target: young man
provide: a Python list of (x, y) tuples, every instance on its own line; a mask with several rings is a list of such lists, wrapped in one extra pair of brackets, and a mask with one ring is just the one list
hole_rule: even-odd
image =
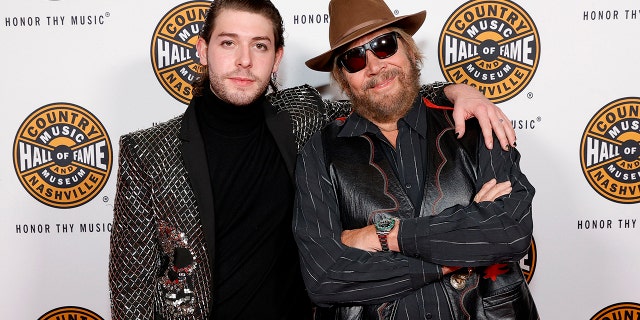
[(531, 202), (535, 191), (519, 167), (519, 153), (515, 148), (490, 150), (483, 145), (478, 124), (468, 121), (465, 138), (457, 140), (450, 108), (439, 106), (420, 94), (419, 76), (421, 56), (412, 38), (425, 19), (426, 11), (396, 18), (382, 0), (331, 0), (330, 5), (329, 51), (308, 61), (307, 65), (314, 70), (332, 72), (333, 77), (350, 98), (354, 113), (345, 119), (336, 120), (311, 137), (299, 157), (295, 173), (297, 189), (293, 227), (300, 253), (304, 280), (312, 301), (321, 307), (316, 310), (316, 319), (537, 319), (537, 312), (518, 262), (528, 251), (532, 234)]
[[(124, 135), (120, 142), (120, 155), (109, 270), (113, 320), (152, 319), (302, 319), (311, 317), (311, 307), (302, 283), (296, 247), (291, 231), (294, 192), (293, 173), (297, 153), (310, 135), (332, 119), (350, 112), (348, 104), (324, 102), (316, 90), (306, 85), (266, 95), (271, 76), (277, 71), (283, 55), (283, 22), (277, 10), (268, 0), (215, 0), (208, 12), (197, 47), (201, 62), (207, 69), (194, 93), (194, 97), (183, 115), (151, 128)], [(499, 122), (502, 112), (468, 87), (452, 85), (446, 88), (450, 98), (463, 107), (459, 113), (462, 118), (474, 112), (487, 121), (489, 133), (493, 123), (506, 144), (513, 141), (513, 129)], [(424, 91), (433, 99), (445, 100), (442, 88), (425, 87)]]

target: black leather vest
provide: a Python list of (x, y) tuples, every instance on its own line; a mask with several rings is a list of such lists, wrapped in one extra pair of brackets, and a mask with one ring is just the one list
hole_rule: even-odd
[[(395, 175), (391, 163), (386, 159), (379, 139), (368, 135), (353, 137), (337, 137), (343, 122), (335, 121), (323, 129), (323, 146), (325, 151), (327, 168), (335, 187), (341, 212), (342, 222), (345, 229), (361, 228), (371, 223), (376, 215), (382, 214), (401, 218), (413, 218), (415, 210), (412, 203)], [(478, 125), (476, 121), (468, 121), (466, 133), (462, 139), (457, 139), (454, 132), (453, 121), (449, 110), (427, 108), (427, 155), (424, 193), (420, 216), (434, 215), (453, 205), (468, 205), (475, 194), (474, 183), (477, 171), (477, 150), (479, 129), (475, 130)]]
[[(360, 228), (370, 224), (381, 215), (396, 217), (401, 219), (414, 217), (416, 211), (400, 183), (382, 149), (381, 140), (369, 134), (356, 137), (337, 137), (344, 123), (338, 119), (323, 129), (322, 134), (326, 165), (337, 195), (343, 229)], [(447, 208), (457, 205), (468, 206), (476, 193), (475, 182), (477, 177), (478, 159), (478, 149), (481, 131), (475, 119), (467, 121), (465, 135), (460, 139), (456, 138), (451, 110), (427, 107), (427, 155), (424, 193), (419, 216), (435, 215)], [(538, 319), (538, 315), (523, 274), (517, 263), (510, 263), (500, 266), (509, 271), (493, 282), (482, 278), (483, 269), (461, 269), (458, 273), (446, 275), (440, 283), (447, 296), (452, 319), (466, 319), (489, 320)], [(339, 307), (317, 310), (315, 319), (394, 319), (396, 302), (389, 302), (382, 305)], [(454, 284), (460, 281), (466, 282), (464, 290)]]

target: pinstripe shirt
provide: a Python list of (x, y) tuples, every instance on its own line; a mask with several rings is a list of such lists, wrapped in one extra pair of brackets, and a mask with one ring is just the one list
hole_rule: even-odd
[[(427, 148), (426, 138), (427, 114), (424, 104), (418, 99), (412, 109), (399, 123), (399, 132), (395, 150), (386, 142), (382, 143), (389, 161), (395, 168), (392, 174), (401, 184), (417, 210), (415, 218), (401, 220), (398, 238), (401, 252), (368, 252), (343, 245), (340, 239), (342, 228), (335, 187), (327, 171), (321, 134), (314, 135), (301, 152), (296, 169), (297, 191), (293, 226), (300, 253), (304, 280), (312, 300), (320, 306), (350, 306), (374, 304), (397, 301), (395, 319), (452, 319), (441, 281), (443, 277), (440, 266), (486, 266), (497, 262), (517, 261), (525, 255), (530, 244), (532, 228), (531, 205), (534, 190), (519, 168), (519, 153), (513, 148), (508, 153), (497, 147), (490, 151), (483, 146), (479, 147), (476, 193), (486, 181), (495, 178), (499, 181), (511, 180), (513, 191), (493, 202), (469, 203), (452, 206), (435, 215), (428, 211), (429, 204), (420, 204), (425, 181), (423, 173), (428, 152), (438, 152)], [(354, 137), (366, 134), (374, 139), (386, 141), (377, 126), (354, 113), (346, 121), (337, 137)]]

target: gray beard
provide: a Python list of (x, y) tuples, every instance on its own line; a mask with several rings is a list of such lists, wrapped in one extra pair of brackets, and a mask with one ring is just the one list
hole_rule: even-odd
[[(411, 70), (408, 74), (404, 74), (398, 69), (389, 70), (368, 81), (364, 84), (365, 94), (359, 95), (354, 94), (350, 88), (347, 88), (346, 93), (351, 99), (353, 110), (361, 116), (375, 123), (386, 123), (398, 120), (406, 115), (412, 107), (414, 100), (419, 93), (420, 86), (419, 83), (419, 72), (418, 67), (412, 64)], [(374, 99), (366, 95), (366, 90), (373, 87), (380, 82), (386, 80), (397, 75), (401, 85), (406, 90), (402, 90), (395, 94), (388, 94), (379, 99)]]

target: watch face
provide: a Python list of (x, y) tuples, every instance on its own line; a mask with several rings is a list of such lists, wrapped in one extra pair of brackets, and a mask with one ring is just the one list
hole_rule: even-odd
[(388, 232), (393, 228), (395, 224), (395, 220), (390, 218), (384, 218), (375, 223), (376, 230), (380, 232)]

